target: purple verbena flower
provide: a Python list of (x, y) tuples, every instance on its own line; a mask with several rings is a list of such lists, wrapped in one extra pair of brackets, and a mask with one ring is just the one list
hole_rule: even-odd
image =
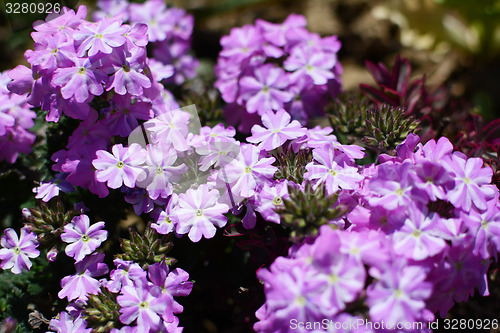
[(87, 294), (92, 294), (96, 295), (100, 289), (100, 282), (94, 278), (108, 273), (108, 268), (106, 264), (102, 263), (105, 255), (101, 253), (95, 253), (86, 257), (81, 261), (75, 263), (76, 274), (64, 277), (61, 281), (62, 290), (57, 294), (60, 299), (67, 297), (68, 301), (71, 301), (77, 299), (81, 301), (86, 301), (88, 297)]
[(59, 319), (55, 318), (50, 320), (49, 328), (53, 330), (57, 333), (89, 333), (93, 330), (91, 328), (87, 328), (87, 324), (84, 319), (80, 317), (73, 319), (68, 313), (64, 311), (59, 314)]
[(65, 242), (70, 244), (66, 246), (65, 253), (69, 256), (74, 258), (77, 262), (82, 260), (83, 258), (97, 249), (104, 240), (106, 240), (108, 233), (106, 230), (102, 230), (105, 225), (105, 221), (98, 222), (90, 226), (90, 221), (87, 215), (82, 214), (73, 218), (70, 223), (64, 226), (64, 231), (61, 235), (61, 239)]
[(92, 163), (97, 170), (97, 179), (101, 182), (107, 182), (108, 187), (115, 189), (121, 187), (123, 183), (127, 187), (131, 188), (135, 187), (135, 182), (145, 180), (146, 174), (141, 165), (146, 161), (146, 153), (139, 144), (133, 142), (129, 147), (125, 147), (121, 144), (113, 145), (112, 150), (113, 154), (103, 150), (96, 151), (97, 158)]
[(258, 147), (267, 151), (270, 151), (283, 145), (286, 141), (298, 138), (304, 135), (308, 131), (296, 120), (291, 121), (291, 117), (285, 110), (281, 109), (276, 112), (276, 114), (270, 110), (262, 115), (262, 121), (265, 128), (259, 125), (254, 125), (252, 128), (252, 136), (247, 138), (247, 141), (253, 143), (258, 143)]
[(4, 230), (4, 236), (1, 237), (0, 243), (2, 247), (0, 251), (1, 268), (5, 270), (10, 268), (13, 274), (20, 274), (24, 269), (28, 270), (31, 268), (32, 264), (29, 258), (35, 258), (39, 256), (40, 252), (36, 248), (38, 247), (38, 243), (36, 234), (31, 232), (26, 228), (22, 228), (20, 232), (19, 238), (17, 234), (11, 227)]
[(178, 207), (173, 211), (172, 218), (175, 219), (177, 225), (176, 232), (180, 234), (184, 234), (188, 233), (189, 238), (194, 242), (198, 242), (202, 237), (209, 238), (214, 237), (216, 230), (215, 226), (222, 227), (227, 223), (227, 219), (223, 214), (227, 213), (229, 209), (227, 205), (218, 202), (219, 194), (217, 190), (210, 190), (207, 184), (202, 184), (196, 190), (190, 189), (185, 193), (179, 195)]

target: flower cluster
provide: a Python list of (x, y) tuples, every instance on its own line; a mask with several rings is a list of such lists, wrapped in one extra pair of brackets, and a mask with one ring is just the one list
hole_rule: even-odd
[(291, 15), (280, 25), (261, 20), (257, 20), (255, 25), (249, 25), (239, 28), (233, 28), (228, 36), (224, 36), (221, 40), (222, 47), (216, 68), (216, 86), (227, 104), (227, 120), (233, 125), (239, 124), (239, 131), (249, 132), (251, 125), (259, 122), (262, 115), (269, 110), (285, 109), (293, 118), (305, 123), (310, 118), (320, 114), (328, 99), (336, 96), (340, 90), (340, 81), (341, 67), (337, 60), (337, 53), (341, 46), (336, 36), (322, 38), (306, 29), (306, 19), (300, 15)]
[[(180, 44), (184, 52), (188, 52), (192, 21), (183, 11), (170, 10), (171, 14), (176, 13), (178, 20), (171, 26), (162, 25), (153, 27), (146, 25), (140, 17), (134, 17), (145, 10), (131, 6), (130, 24), (123, 23), (128, 16), (104, 17), (95, 22), (85, 21), (86, 7), (81, 5), (76, 13), (72, 10), (64, 9), (61, 16), (49, 16), (45, 22), (36, 22), (32, 36), (35, 42), (35, 50), (26, 50), (25, 57), (32, 68), (20, 65), (8, 73), (12, 81), (7, 85), (13, 95), (26, 102), (26, 95), (18, 96), (13, 94), (29, 94), (27, 101), (30, 106), (38, 107), (47, 112), (46, 120), (57, 122), (62, 114), (82, 121), (69, 138), (66, 148), (53, 154), (52, 159), (56, 163), (52, 169), (60, 174), (53, 181), (42, 183), (41, 187), (35, 190), (44, 201), (48, 201), (60, 191), (71, 191), (71, 185), (86, 188), (103, 198), (110, 192), (97, 178), (92, 163), (98, 150), (107, 149), (114, 136), (127, 137), (139, 123), (178, 107), (171, 94), (159, 82), (167, 78), (191, 76), (194, 64), (189, 70), (170, 68), (167, 72), (157, 69), (159, 63), (148, 57), (146, 47), (149, 41), (161, 32), (172, 37), (166, 43), (171, 46), (176, 43)], [(8, 125), (13, 117), (15, 109), (6, 114)], [(148, 4), (149, 12), (156, 12), (155, 4)], [(175, 84), (183, 81), (175, 78)], [(179, 57), (189, 57), (183, 53)], [(29, 116), (24, 122), (28, 124)]]
[[(183, 307), (173, 297), (188, 296), (192, 289), (192, 282), (188, 281), (189, 277), (188, 273), (179, 268), (172, 270), (163, 262), (150, 265), (146, 271), (134, 262), (117, 259), (113, 260), (116, 268), (111, 271), (109, 279), (98, 280), (94, 278), (108, 273), (108, 266), (102, 262), (105, 254), (95, 253), (76, 263), (76, 274), (64, 278), (61, 282), (63, 288), (59, 293), (60, 298), (67, 297), (69, 301), (77, 300), (66, 307), (66, 312), (62, 312), (59, 319), (52, 319), (49, 327), (59, 332), (67, 332), (64, 327), (79, 327), (79, 332), (92, 329), (86, 327), (95, 321), (96, 313), (89, 305), (95, 305), (95, 295), (111, 295), (118, 313), (114, 313), (116, 318), (111, 317), (107, 323), (111, 332), (179, 332), (183, 330), (179, 326), (179, 319), (174, 315), (183, 312)], [(102, 310), (102, 304), (97, 311), (99, 315)]]
[[(434, 312), (445, 316), (454, 303), (467, 300), (477, 287), (482, 296), (488, 295), (486, 272), (491, 262), (500, 250), (500, 207), (498, 190), (491, 184), (492, 170), (484, 166), (480, 158), (466, 158), (461, 152), (453, 152), (453, 147), (447, 138), (432, 140), (423, 145), (418, 143), (418, 136), (411, 134), (397, 149), (397, 156), (381, 155), (377, 165), (370, 165), (358, 170), (347, 162), (336, 153), (322, 147), (313, 150), (314, 161), (308, 167), (304, 178), (324, 183), (328, 191), (347, 191), (355, 201), (346, 217), (321, 227), (319, 235), (291, 248), (288, 258), (280, 257), (267, 269), (259, 270), (258, 277), (265, 283), (266, 303), (256, 312), (259, 320), (254, 327), (258, 332), (285, 331), (291, 319), (304, 322), (321, 321), (326, 318), (336, 321), (356, 321), (355, 316), (363, 314), (365, 319), (394, 324), (400, 322), (427, 322), (434, 319)], [(363, 302), (369, 307), (363, 311)]]
[(26, 95), (19, 95), (9, 92), (7, 85), (11, 80), (8, 76), (8, 72), (0, 73), (0, 147), (0, 161), (5, 160), (10, 163), (15, 163), (19, 153), (29, 153), (31, 150), (31, 145), (34, 143), (36, 135), (27, 130), (34, 125), (33, 119), (36, 117), (36, 113), (30, 110), (26, 100)]
[(196, 69), (198, 65), (198, 61), (189, 54), (191, 43), (191, 36), (194, 24), (193, 17), (187, 14), (183, 9), (172, 7), (168, 8), (163, 0), (149, 0), (141, 4), (135, 3), (130, 3), (126, 0), (101, 0), (96, 2), (99, 10), (94, 13), (94, 17), (98, 18), (109, 17), (120, 17), (131, 24), (147, 24), (148, 28), (149, 44), (152, 48), (152, 55), (148, 62), (152, 71), (157, 76), (159, 81), (180, 85), (186, 80), (194, 77), (196, 73)]

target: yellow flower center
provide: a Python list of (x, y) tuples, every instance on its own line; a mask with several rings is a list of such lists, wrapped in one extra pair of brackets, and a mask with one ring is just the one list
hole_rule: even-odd
[(121, 169), (122, 168), (124, 167), (124, 162), (123, 161), (119, 161), (116, 166)]
[(281, 205), (283, 201), (281, 197), (275, 197), (273, 201), (274, 205)]
[(203, 215), (203, 211), (202, 210), (198, 208), (195, 212), (196, 216), (202, 216)]

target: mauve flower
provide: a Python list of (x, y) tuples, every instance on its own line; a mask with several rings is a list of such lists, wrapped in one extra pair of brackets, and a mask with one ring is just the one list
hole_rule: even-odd
[(290, 75), (291, 80), (296, 81), (303, 76), (308, 76), (313, 80), (315, 85), (322, 85), (326, 84), (328, 80), (336, 78), (333, 69), (337, 61), (335, 54), (330, 54), (314, 48), (302, 47), (295, 47), (292, 51), (290, 57), (284, 61), (284, 68), (288, 71), (294, 72)]
[(165, 302), (165, 298), (159, 297), (161, 289), (145, 280), (141, 280), (136, 282), (134, 286), (129, 286), (129, 285), (122, 287), (121, 294), (117, 296), (117, 301), (120, 306), (120, 321), (124, 324), (129, 325), (137, 319), (137, 327), (140, 332), (144, 332), (157, 331), (163, 322), (161, 317), (170, 305)]
[(163, 40), (168, 37), (169, 29), (165, 29), (165, 26), (169, 27), (170, 23), (169, 20), (171, 19), (164, 1), (160, 0), (150, 0), (140, 4), (132, 4), (129, 6), (130, 22), (135, 23), (145, 23), (148, 27), (149, 42), (154, 42)]
[(474, 238), (474, 243), (473, 254), (479, 256), (485, 260), (491, 257), (496, 259), (500, 250), (500, 207), (497, 194), (495, 197), (487, 202), (487, 209), (481, 213), (474, 210), (467, 214), (463, 212), (460, 215), (465, 224), (469, 228), (469, 232)]
[(251, 56), (256, 52), (260, 50), (262, 41), (262, 37), (258, 29), (250, 25), (239, 28), (233, 28), (231, 31), (229, 36), (222, 37), (220, 42), (223, 48), (224, 49), (220, 52), (220, 56), (230, 58), (233, 63), (238, 63)]
[(193, 288), (193, 282), (188, 281), (189, 279), (189, 274), (185, 271), (179, 268), (170, 271), (169, 267), (163, 262), (159, 263), (156, 263), (148, 267), (148, 277), (152, 283), (161, 288), (162, 292), (162, 297), (166, 297), (169, 299), (166, 303), (171, 303), (172, 308), (167, 310), (173, 313), (181, 313), (183, 309), (182, 305), (175, 301), (173, 297), (184, 296), (188, 296)]
[(110, 276), (110, 280), (106, 282), (106, 286), (111, 292), (116, 293), (120, 292), (123, 286), (134, 286), (134, 281), (138, 281), (147, 277), (147, 273), (136, 263), (119, 259), (115, 259), (113, 262), (117, 268), (111, 271)]
[(37, 237), (35, 233), (30, 232), (27, 228), (22, 228), (19, 237), (15, 231), (11, 228), (7, 228), (4, 232), (4, 236), (1, 237), (0, 243), (3, 248), (0, 249), (1, 268), (5, 270), (10, 268), (13, 274), (20, 274), (24, 269), (28, 270), (31, 268), (32, 264), (29, 258), (35, 258), (39, 256), (40, 252), (36, 248), (38, 245)]
[(108, 268), (106, 264), (102, 263), (105, 255), (101, 253), (95, 253), (86, 257), (81, 261), (75, 263), (76, 274), (64, 277), (61, 281), (62, 290), (57, 294), (60, 299), (67, 297), (69, 302), (70, 301), (77, 299), (81, 301), (85, 301), (88, 299), (87, 295), (92, 294), (97, 295), (100, 289), (100, 282), (94, 278), (108, 273)]
[(408, 217), (401, 228), (394, 232), (392, 239), (394, 243), (394, 252), (401, 256), (418, 261), (431, 257), (440, 253), (447, 247), (446, 242), (440, 236), (440, 232), (436, 227), (441, 223), (439, 214), (431, 214), (427, 217), (427, 210), (412, 204), (406, 209), (409, 211)]
[(247, 138), (247, 141), (253, 143), (258, 143), (258, 147), (267, 151), (270, 151), (283, 145), (288, 140), (296, 139), (306, 134), (307, 130), (301, 126), (301, 124), (296, 120), (291, 121), (291, 115), (282, 109), (280, 109), (275, 113), (272, 111), (267, 112), (262, 115), (262, 122), (265, 128), (259, 125), (254, 125), (251, 130), (252, 132), (252, 136)]
[(260, 213), (265, 220), (272, 222), (279, 224), (280, 222), (280, 215), (274, 210), (277, 208), (283, 207), (285, 200), (289, 199), (288, 186), (288, 181), (284, 180), (276, 183), (271, 186), (265, 184), (259, 192), (258, 195), (258, 204), (256, 208)]
[(150, 88), (152, 84), (151, 80), (144, 74), (146, 50), (143, 48), (136, 47), (126, 53), (122, 52), (113, 54), (113, 60), (112, 69), (113, 73), (109, 80), (110, 82), (106, 90), (109, 91), (113, 89), (117, 94), (122, 95), (129, 94), (133, 96), (142, 96), (144, 92), (144, 89)]
[(106, 81), (107, 76), (99, 70), (86, 58), (74, 58), (74, 67), (58, 68), (55, 73), (52, 79), (53, 84), (61, 87), (61, 94), (64, 99), (68, 99), (74, 96), (76, 101), (80, 103), (88, 102), (94, 96), (101, 95), (104, 91), (102, 83)]
[(323, 313), (332, 316), (345, 308), (346, 304), (356, 299), (358, 294), (363, 288), (365, 284), (366, 272), (363, 263), (352, 256), (339, 254), (331, 250), (340, 247), (340, 240), (341, 234), (331, 229), (331, 227), (321, 228), (320, 235), (316, 238), (311, 248), (312, 256), (312, 261), (311, 265), (318, 272), (317, 279), (325, 281), (325, 287), (319, 298), (315, 302), (322, 305)]
[(292, 99), (293, 95), (285, 89), (289, 86), (289, 80), (283, 69), (276, 67), (270, 64), (266, 64), (254, 70), (254, 76), (244, 76), (240, 81), (240, 96), (237, 103), (245, 104), (246, 108), (249, 113), (256, 113), (263, 114), (270, 110), (278, 110), (282, 108), (284, 104)]
[(69, 256), (74, 258), (77, 262), (82, 260), (86, 256), (91, 253), (100, 246), (103, 241), (107, 239), (108, 232), (106, 230), (102, 230), (105, 225), (105, 221), (98, 222), (90, 226), (90, 221), (87, 215), (74, 216), (71, 222), (64, 226), (64, 231), (61, 235), (61, 239), (65, 242), (70, 244), (66, 246), (65, 253)]
[(125, 44), (126, 38), (122, 35), (129, 30), (122, 26), (120, 19), (108, 19), (106, 17), (95, 23), (86, 22), (79, 26), (79, 27), (73, 34), (78, 50), (78, 57), (84, 57), (88, 50), (88, 56), (91, 57), (101, 52), (105, 54), (109, 54), (112, 53), (113, 49)]
[(432, 283), (426, 281), (427, 274), (423, 267), (409, 265), (405, 260), (399, 259), (399, 261), (388, 265), (381, 271), (370, 270), (370, 274), (377, 279), (367, 289), (367, 303), (369, 307), (370, 318), (372, 321), (396, 323), (401, 322), (415, 322), (423, 318), (425, 313), (426, 305), (425, 301), (430, 297), (433, 287)]

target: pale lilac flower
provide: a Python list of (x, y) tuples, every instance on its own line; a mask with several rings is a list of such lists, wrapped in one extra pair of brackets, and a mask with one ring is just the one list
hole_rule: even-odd
[(339, 248), (341, 234), (331, 229), (331, 227), (321, 228), (320, 235), (316, 238), (311, 248), (312, 256), (312, 265), (318, 273), (317, 280), (322, 280), (326, 283), (324, 289), (319, 299), (315, 300), (318, 305), (321, 304), (323, 309), (323, 313), (331, 316), (346, 308), (346, 304), (356, 299), (358, 294), (363, 288), (365, 284), (366, 272), (363, 263), (352, 256), (340, 254), (331, 250), (334, 248)]
[(294, 81), (298, 80), (300, 77), (306, 75), (312, 78), (315, 85), (322, 85), (326, 84), (328, 80), (336, 78), (333, 69), (337, 61), (335, 54), (326, 53), (314, 48), (300, 47), (295, 47), (292, 51), (290, 57), (284, 61), (284, 68), (288, 71), (294, 72), (291, 75), (291, 79)]
[(494, 196), (495, 191), (490, 185), (491, 179), (493, 172), (490, 167), (483, 168), (483, 160), (480, 158), (468, 158), (460, 152), (456, 152), (451, 155), (451, 159), (445, 160), (447, 169), (454, 174), (455, 186), (447, 195), (448, 200), (456, 207), (461, 207), (464, 211), (469, 212), (472, 207), (476, 207), (480, 210), (485, 210), (487, 207), (486, 202)]
[(410, 174), (412, 166), (411, 161), (399, 164), (391, 164), (387, 163), (379, 165), (377, 169), (378, 173), (378, 177), (370, 181), (369, 186), (371, 193), (377, 195), (368, 197), (370, 205), (382, 206), (386, 209), (393, 210), (399, 207), (403, 207), (416, 202), (425, 203), (428, 201), (427, 195), (417, 188), (413, 187), (413, 180)]
[(129, 8), (130, 18), (130, 22), (135, 23), (145, 23), (148, 27), (148, 34), (150, 42), (162, 41), (168, 37), (169, 29), (165, 29), (170, 25), (170, 16), (164, 1), (160, 0), (150, 0), (140, 4), (131, 4)]
[(277, 170), (278, 169), (271, 164), (275, 162), (275, 157), (260, 158), (260, 149), (252, 145), (241, 144), (241, 153), (239, 157), (223, 168), (219, 174), (219, 176), (225, 183), (230, 183), (232, 191), (237, 195), (248, 198), (253, 196), (258, 183), (264, 183), (271, 180)]
[(28, 270), (31, 268), (32, 264), (29, 258), (35, 258), (39, 256), (40, 252), (35, 248), (38, 247), (38, 243), (36, 234), (31, 232), (26, 228), (22, 228), (20, 232), (19, 238), (17, 234), (11, 227), (4, 230), (4, 236), (1, 237), (0, 243), (2, 247), (0, 251), (1, 268), (5, 270), (10, 269), (15, 274), (20, 274), (24, 269)]
[(49, 201), (54, 197), (58, 196), (61, 191), (66, 193), (75, 191), (74, 190), (73, 186), (66, 181), (58, 179), (55, 179), (48, 182), (41, 182), (39, 186), (32, 189), (33, 193), (36, 193), (35, 199), (40, 199), (45, 202)]
[(90, 221), (87, 215), (74, 216), (71, 222), (64, 226), (64, 231), (61, 235), (61, 239), (65, 242), (70, 244), (66, 246), (65, 253), (69, 256), (74, 258), (77, 262), (82, 260), (84, 257), (93, 252), (100, 246), (103, 241), (107, 239), (108, 233), (106, 230), (102, 230), (105, 225), (105, 221), (98, 222), (90, 226)]
[(426, 210), (414, 205), (408, 205), (409, 215), (400, 229), (394, 232), (392, 239), (394, 243), (394, 252), (400, 256), (419, 261), (438, 254), (442, 252), (447, 246), (446, 242), (440, 237), (440, 233), (436, 226), (440, 224), (441, 217), (437, 214), (426, 215)]
[(305, 28), (307, 24), (305, 17), (302, 15), (294, 14), (290, 14), (287, 18), (282, 24), (277, 24), (268, 22), (260, 19), (256, 20), (256, 26), (263, 30), (263, 35), (267, 42), (268, 42), (281, 47), (285, 46), (288, 40), (287, 35), (293, 35), (295, 30)]
[(56, 34), (46, 38), (40, 43), (35, 43), (35, 51), (28, 50), (25, 54), (26, 60), (33, 66), (40, 66), (40, 69), (50, 73), (54, 71), (59, 67), (70, 67), (73, 61), (72, 59), (76, 57), (76, 52), (74, 46), (73, 40), (67, 40), (63, 34)]
[(226, 165), (232, 161), (239, 155), (240, 149), (239, 142), (231, 138), (226, 138), (222, 136), (216, 140), (213, 139), (203, 144), (196, 148), (196, 153), (202, 156), (199, 163), (201, 171), (206, 171), (212, 166), (216, 168)]
[(305, 260), (298, 260), (281, 257), (278, 257), (270, 267), (270, 271), (266, 268), (260, 269), (257, 273), (258, 278), (263, 282), (266, 296), (266, 305), (268, 317), (254, 325), (254, 329), (259, 332), (278, 332), (284, 327), (289, 327), (291, 318), (301, 322), (314, 321), (319, 321), (328, 316), (324, 305), (318, 301), (322, 296), (325, 290), (325, 281), (319, 275), (317, 271), (305, 263)]
[(306, 134), (307, 130), (301, 126), (301, 124), (296, 120), (291, 121), (291, 116), (284, 109), (279, 109), (276, 114), (272, 111), (269, 111), (263, 114), (262, 118), (262, 122), (265, 128), (259, 125), (254, 125), (252, 128), (252, 136), (247, 138), (247, 141), (253, 143), (259, 143), (258, 147), (267, 151), (270, 151), (283, 145), (288, 140), (296, 139)]
[(273, 67), (270, 63), (257, 68), (254, 72), (254, 76), (244, 76), (240, 81), (240, 95), (238, 104), (245, 104), (248, 112), (253, 113), (257, 112), (261, 115), (270, 110), (278, 110), (283, 108), (284, 104), (292, 99), (292, 94), (285, 89), (289, 86), (288, 78), (282, 68)]
[(176, 232), (180, 234), (184, 234), (188, 233), (189, 238), (194, 242), (198, 242), (202, 237), (209, 238), (214, 237), (216, 230), (215, 226), (222, 227), (227, 223), (227, 219), (223, 214), (227, 213), (229, 208), (226, 204), (218, 203), (219, 194), (217, 190), (210, 190), (208, 185), (202, 184), (196, 190), (188, 188), (187, 192), (179, 195), (178, 207), (173, 211), (172, 218), (174, 218), (177, 224)]
[(95, 23), (86, 22), (80, 26), (74, 33), (73, 36), (76, 42), (78, 49), (78, 57), (84, 57), (88, 50), (88, 56), (91, 57), (101, 52), (105, 54), (109, 54), (112, 53), (113, 49), (123, 45), (126, 41), (126, 38), (122, 35), (129, 30), (122, 26), (120, 19), (108, 19), (106, 17)]
[(402, 259), (400, 263), (396, 262), (391, 265), (390, 264), (381, 271), (370, 270), (370, 274), (378, 280), (371, 284), (367, 290), (367, 302), (369, 309), (370, 319), (373, 321), (381, 321), (393, 323), (402, 322), (415, 322), (423, 318), (426, 304), (425, 302), (432, 292), (432, 283), (426, 281), (427, 275), (423, 267), (409, 265)]
[(66, 312), (61, 312), (59, 315), (59, 319), (55, 318), (51, 319), (49, 327), (50, 329), (55, 330), (56, 333), (89, 333), (93, 330), (91, 328), (87, 328), (87, 324), (84, 319), (80, 317), (75, 319), (74, 319)]
[(68, 301), (71, 301), (77, 299), (81, 301), (86, 301), (88, 298), (87, 294), (98, 294), (100, 287), (100, 282), (94, 278), (108, 273), (108, 268), (106, 264), (102, 263), (105, 255), (101, 253), (95, 253), (86, 257), (81, 261), (75, 263), (76, 274), (64, 277), (61, 281), (62, 290), (57, 294), (60, 299), (67, 297)]
[(92, 163), (97, 170), (97, 180), (101, 182), (107, 182), (108, 187), (115, 189), (121, 187), (123, 183), (127, 187), (131, 188), (135, 187), (135, 182), (145, 179), (146, 174), (142, 167), (139, 167), (146, 161), (146, 153), (139, 144), (133, 143), (128, 147), (124, 147), (120, 144), (114, 145), (112, 148), (113, 155), (103, 149), (96, 152), (97, 159), (94, 159)]
[(235, 28), (231, 29), (230, 35), (221, 38), (221, 43), (223, 50), (219, 53), (223, 57), (230, 58), (232, 62), (239, 63), (253, 55), (255, 52), (259, 51), (261, 47), (262, 37), (257, 28), (250, 25), (247, 25), (241, 28)]
[[(148, 277), (152, 283), (161, 288), (162, 292), (162, 297), (168, 298), (167, 303), (171, 304), (172, 309), (166, 309), (173, 314), (167, 316), (172, 317), (174, 313), (180, 313), (183, 311), (183, 307), (178, 302), (174, 300), (174, 297), (183, 296), (188, 296), (193, 288), (193, 282), (188, 281), (189, 279), (189, 274), (185, 271), (179, 268), (170, 271), (169, 267), (163, 262), (159, 263), (156, 263), (148, 267)], [(165, 315), (163, 319), (168, 320)]]
[(304, 178), (310, 180), (318, 180), (315, 186), (316, 188), (321, 183), (325, 183), (326, 188), (328, 195), (332, 194), (340, 189), (356, 189), (359, 183), (364, 177), (359, 173), (357, 168), (345, 154), (330, 147), (331, 148), (324, 149), (314, 148), (313, 154), (314, 160), (319, 163), (311, 162), (306, 165), (307, 172), (304, 174)]
[(159, 197), (166, 198), (173, 193), (173, 189), (172, 184), (178, 182), (182, 174), (188, 171), (186, 164), (174, 165), (177, 159), (177, 155), (175, 151), (168, 146), (161, 146), (148, 144), (147, 147), (147, 155), (144, 169), (147, 173), (147, 177), (143, 181), (139, 181), (137, 185), (146, 189), (150, 198), (154, 200), (158, 199)]
[(155, 118), (149, 121), (144, 124), (145, 128), (152, 132), (152, 138), (155, 143), (161, 142), (166, 145), (171, 145), (176, 151), (186, 151), (189, 147), (187, 141), (187, 135), (189, 131), (188, 124), (189, 124), (190, 114), (187, 112), (176, 110), (161, 114)]

